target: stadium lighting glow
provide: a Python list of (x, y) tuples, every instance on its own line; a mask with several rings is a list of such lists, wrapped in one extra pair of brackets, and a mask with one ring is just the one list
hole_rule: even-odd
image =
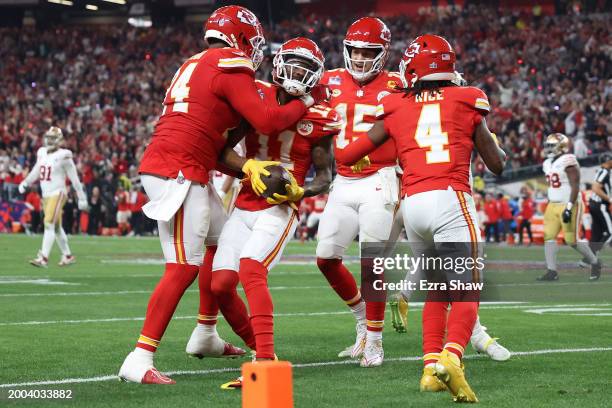
[(73, 2), (69, 0), (48, 0), (48, 2), (56, 4), (64, 5), (68, 6), (72, 6), (73, 4)]
[(110, 3), (120, 4), (121, 5), (125, 5), (126, 3), (126, 1), (124, 0), (102, 0)]
[(85, 7), (86, 9), (94, 11), (98, 10), (98, 7), (94, 5), (87, 4)]
[(140, 17), (134, 18), (136, 17), (132, 17), (128, 18), (128, 24), (129, 24), (134, 27), (139, 28), (148, 28), (152, 27), (152, 22), (150, 18), (146, 17)]

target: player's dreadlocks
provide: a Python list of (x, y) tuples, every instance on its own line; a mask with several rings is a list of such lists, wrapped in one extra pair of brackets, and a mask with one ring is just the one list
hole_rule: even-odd
[(398, 91), (404, 92), (404, 97), (409, 96), (417, 96), (426, 91), (430, 93), (441, 93), (440, 90), (441, 88), (453, 86), (459, 86), (452, 81), (448, 80), (443, 80), (441, 81), (417, 81), (412, 87), (402, 88), (398, 88)]

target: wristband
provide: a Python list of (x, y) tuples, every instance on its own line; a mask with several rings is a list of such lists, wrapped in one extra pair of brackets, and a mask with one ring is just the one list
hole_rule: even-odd
[(571, 211), (573, 207), (573, 203), (569, 202), (566, 205), (566, 209)]

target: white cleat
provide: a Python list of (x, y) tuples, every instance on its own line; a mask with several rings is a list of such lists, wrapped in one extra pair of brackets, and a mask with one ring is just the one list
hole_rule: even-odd
[(382, 344), (382, 340), (375, 340), (367, 342), (360, 362), (360, 367), (376, 367), (382, 365), (384, 358), (384, 352)]
[(128, 354), (121, 367), (118, 376), (122, 381), (146, 384), (175, 384), (175, 381), (160, 373), (153, 365), (151, 359), (139, 355), (133, 352)]
[(356, 328), (356, 340), (354, 345), (348, 347), (339, 353), (337, 357), (344, 358), (351, 358), (356, 359), (360, 357), (363, 353), (366, 343), (367, 327), (365, 322), (361, 323), (357, 321)]
[(36, 258), (29, 261), (30, 264), (37, 267), (46, 268), (48, 267), (48, 259), (42, 255), (43, 254), (39, 251)]
[(511, 355), (510, 351), (497, 342), (497, 338), (491, 338), (487, 332), (484, 326), (480, 333), (472, 334), (471, 341), (472, 347), (479, 353), (486, 353), (493, 361), (505, 361), (510, 359)]
[(58, 266), (65, 266), (69, 265), (77, 263), (76, 262), (76, 260), (74, 256), (72, 255), (62, 255), (61, 259), (58, 264)]
[(203, 327), (199, 325), (194, 328), (194, 329), (186, 347), (186, 353), (190, 355), (201, 359), (205, 357), (213, 357), (234, 358), (244, 356), (246, 351), (229, 343), (222, 340), (216, 331), (212, 333), (205, 331)]

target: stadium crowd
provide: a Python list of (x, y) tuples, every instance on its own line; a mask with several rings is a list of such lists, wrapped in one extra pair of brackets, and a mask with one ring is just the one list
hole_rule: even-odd
[[(197, 26), (174, 25), (140, 30), (129, 26), (60, 26), (48, 28), (0, 28), (0, 174), (1, 192), (0, 223), (5, 223), (17, 202), (27, 198), (18, 194), (17, 186), (35, 162), (44, 131), (53, 123), (64, 130), (67, 148), (72, 150), (89, 199), (91, 209), (86, 229), (81, 225), (81, 231), (96, 234), (106, 227), (116, 227), (116, 213), (123, 204), (123, 211), (140, 212), (142, 193), (138, 184), (137, 166), (161, 109), (161, 100), (170, 79), (184, 58), (199, 51), (203, 45), (202, 28)], [(488, 121), (489, 127), (497, 133), (510, 157), (509, 166), (516, 168), (542, 162), (542, 140), (550, 132), (562, 132), (571, 137), (577, 157), (612, 149), (612, 122), (609, 117), (612, 110), (612, 43), (608, 27), (611, 14), (567, 15), (544, 16), (535, 9), (530, 13), (510, 12), (482, 6), (470, 6), (465, 10), (442, 11), (412, 19), (402, 16), (385, 19), (393, 35), (392, 53), (386, 68), (394, 70), (408, 41), (421, 33), (431, 32), (451, 38), (458, 56), (458, 65), (468, 82), (485, 90), (495, 107)], [(284, 21), (267, 30), (267, 43), (279, 43), (293, 36), (305, 35), (317, 41), (324, 50), (327, 68), (343, 67), (342, 42), (346, 28), (357, 16), (311, 17)], [(271, 58), (267, 57), (258, 73), (259, 78), (270, 79)], [(66, 230), (77, 233), (80, 218), (74, 205), (75, 215)], [(36, 208), (36, 198), (31, 196), (24, 208)], [(139, 233), (148, 230), (143, 220), (135, 230)], [(476, 163), (476, 173), (484, 174), (484, 165)]]

